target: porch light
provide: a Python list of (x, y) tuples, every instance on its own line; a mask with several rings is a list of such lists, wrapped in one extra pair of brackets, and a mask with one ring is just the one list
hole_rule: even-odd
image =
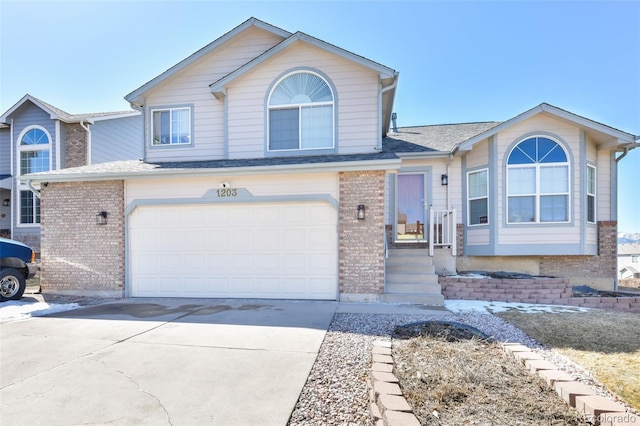
[(9, 206), (10, 204), (10, 199), (4, 199), (3, 202), (3, 206)]
[(107, 217), (108, 213), (105, 211), (100, 211), (96, 216), (96, 224), (99, 225), (106, 225), (107, 223)]
[(365, 218), (365, 206), (363, 205), (358, 205), (357, 210), (357, 219), (360, 220), (364, 220)]
[(448, 175), (446, 174), (442, 174), (441, 177), (441, 184), (444, 186), (448, 185)]

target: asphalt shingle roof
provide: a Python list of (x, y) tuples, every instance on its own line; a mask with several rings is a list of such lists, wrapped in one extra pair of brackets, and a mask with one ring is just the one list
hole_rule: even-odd
[(387, 137), (383, 139), (383, 151), (388, 149), (394, 152), (450, 152), (461, 143), (502, 123), (500, 122), (477, 122), (475, 123), (450, 124), (407, 127), (398, 128), (396, 132), (390, 132)]

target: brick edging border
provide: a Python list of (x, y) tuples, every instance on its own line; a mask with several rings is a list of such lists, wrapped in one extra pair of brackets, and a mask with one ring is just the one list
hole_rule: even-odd
[[(640, 417), (627, 411), (625, 406), (610, 399), (599, 395), (590, 386), (574, 380), (569, 374), (560, 370), (552, 363), (543, 359), (536, 353), (526, 346), (518, 343), (503, 343), (502, 347), (506, 352), (511, 354), (525, 366), (533, 374), (537, 374), (569, 405), (575, 408), (589, 420), (603, 426), (618, 426), (629, 425), (640, 426)], [(373, 343), (371, 373), (368, 382), (370, 397), (370, 413), (375, 426), (419, 426), (420, 423), (404, 397), (399, 386), (399, 381), (393, 373), (393, 367), (394, 361), (392, 355), (391, 342), (377, 341)]]

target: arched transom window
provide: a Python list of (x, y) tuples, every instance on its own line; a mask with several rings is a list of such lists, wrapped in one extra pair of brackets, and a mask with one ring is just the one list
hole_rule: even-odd
[(297, 72), (286, 76), (275, 85), (269, 97), (268, 106), (268, 118), (269, 122), (268, 139), (268, 151), (298, 150), (329, 149), (334, 148), (334, 96), (330, 87), (322, 77), (312, 72)]
[(569, 172), (569, 163), (567, 154), (561, 145), (547, 137), (532, 137), (518, 143), (509, 154), (507, 165), (508, 223), (518, 223), (565, 222), (569, 221), (569, 201), (570, 197)]

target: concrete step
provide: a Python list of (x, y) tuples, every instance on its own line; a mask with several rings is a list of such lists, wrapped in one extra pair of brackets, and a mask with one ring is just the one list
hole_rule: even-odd
[(386, 283), (411, 284), (438, 284), (438, 279), (437, 275), (433, 274), (421, 273), (402, 273), (398, 272), (392, 273), (387, 272), (386, 277)]
[(420, 294), (410, 293), (386, 293), (381, 295), (381, 301), (385, 303), (419, 304), (434, 306), (444, 306), (444, 298), (442, 294), (434, 293), (424, 293)]
[(387, 272), (421, 273), (426, 274), (435, 274), (435, 267), (433, 264), (419, 261), (420, 262), (408, 262), (388, 261), (385, 268)]
[(393, 283), (387, 282), (385, 288), (385, 293), (414, 293), (418, 294), (429, 293), (441, 293), (441, 287), (438, 283), (422, 284)]
[(389, 258), (394, 257), (401, 257), (408, 258), (417, 257), (430, 258), (428, 249), (389, 249), (388, 254), (389, 252)]

